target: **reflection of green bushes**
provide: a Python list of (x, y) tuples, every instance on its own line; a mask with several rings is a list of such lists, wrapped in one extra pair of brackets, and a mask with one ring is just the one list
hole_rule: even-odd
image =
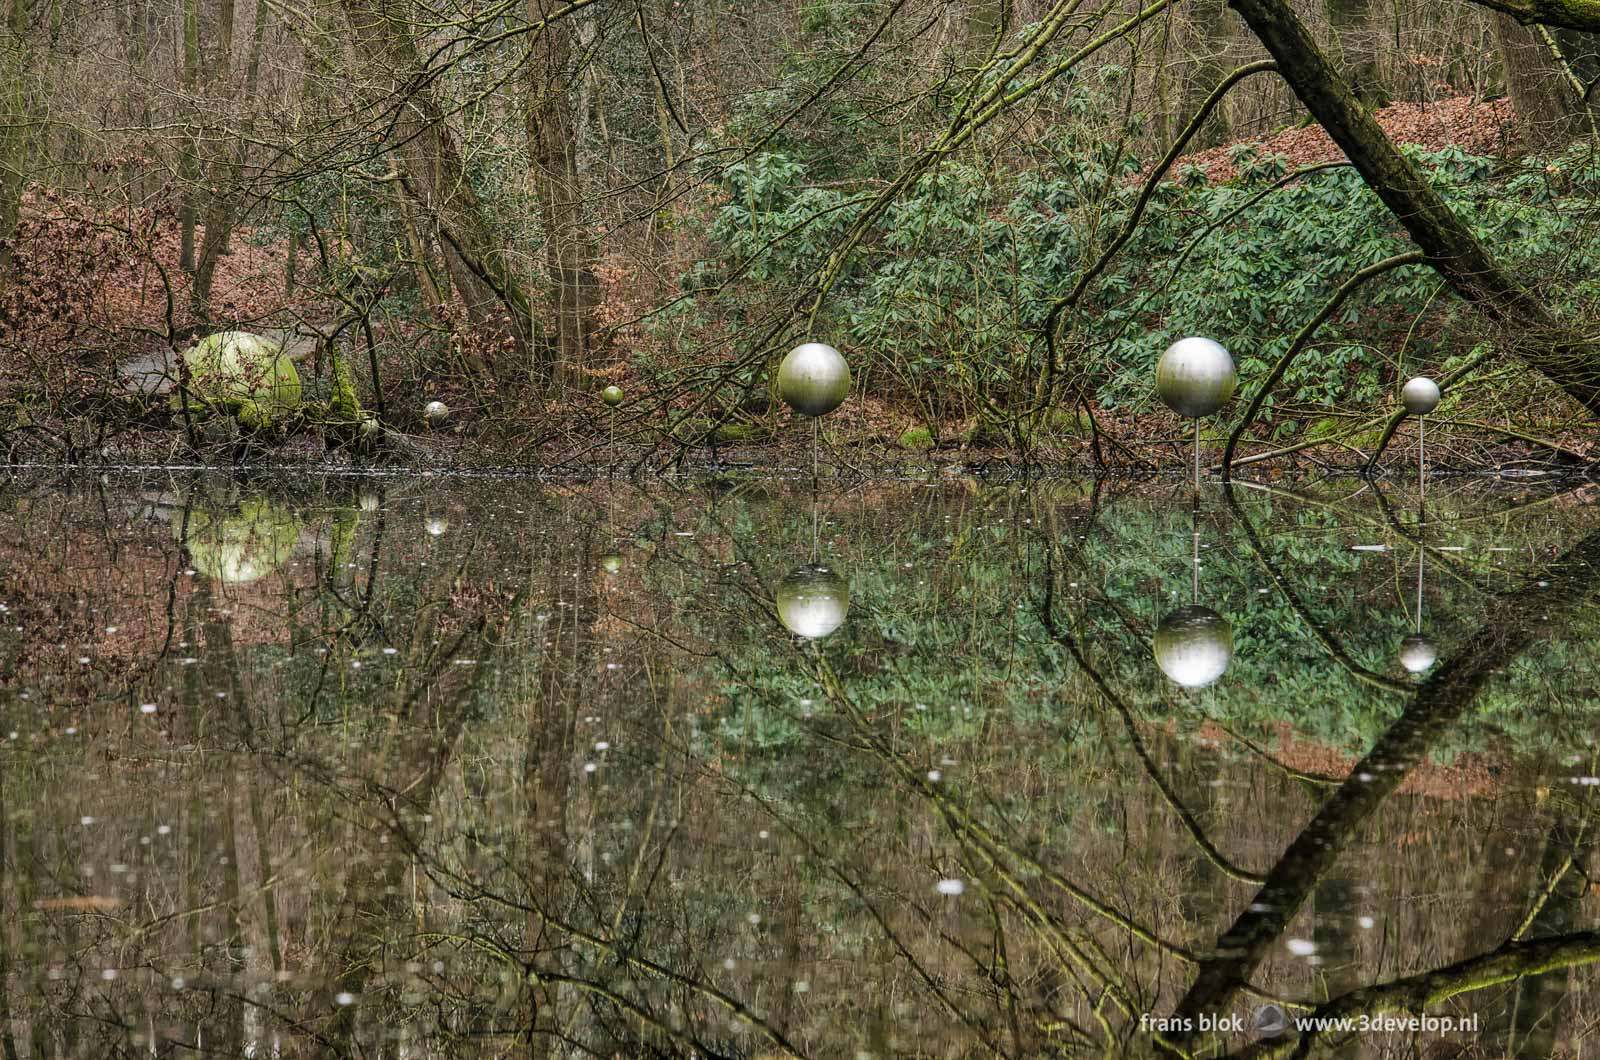
[[(1016, 727), (1055, 726), (1097, 714), (1099, 697), (1037, 620), (1048, 504), (1003, 515), (986, 506), (948, 514), (937, 505), (871, 526), (840, 526), (866, 516), (837, 515), (826, 538), (837, 542), (825, 557), (849, 579), (854, 607), (844, 627), (812, 649), (789, 651), (771, 617), (752, 611), (721, 612), (682, 600), (683, 620), (722, 645), (729, 669), (712, 671), (728, 707), (719, 717), (722, 738), (749, 749), (778, 750), (799, 743), (807, 711), (831, 720), (807, 654), (820, 650), (840, 673), (856, 705), (922, 741), (961, 741)], [(1346, 672), (1326, 651), (1256, 559), (1231, 512), (1210, 510), (1203, 517), (1202, 600), (1232, 622), (1237, 653), (1225, 677), (1201, 694), (1186, 693), (1162, 678), (1150, 655), (1149, 639), (1164, 613), (1190, 601), (1190, 513), (1185, 505), (1132, 499), (1106, 504), (1089, 526), (1062, 517), (1054, 533), (1063, 561), (1058, 610), (1129, 705), (1152, 722), (1219, 720), (1261, 737), (1287, 723), (1302, 735), (1347, 751), (1360, 751), (1377, 739), (1404, 707), (1405, 696), (1371, 687)], [(1385, 525), (1381, 510), (1369, 504), (1340, 509), (1247, 496), (1244, 507), (1269, 557), (1285, 573), (1308, 609), (1364, 668), (1403, 681), (1395, 651), (1411, 628), (1416, 553), (1413, 545)], [(1570, 536), (1544, 519), (1461, 522), (1443, 497), (1431, 511), (1433, 543), (1455, 546), (1456, 575), (1432, 558), (1426, 579), (1425, 626), (1447, 656), (1492, 605), (1472, 578), (1490, 570), (1490, 546), (1516, 546), (1521, 555), (1548, 555)], [(1595, 669), (1589, 616), (1569, 637), (1540, 644), (1482, 694), (1472, 713), (1441, 746), (1445, 755), (1498, 736), (1529, 750), (1563, 737), (1549, 711), (1528, 708), (1559, 699), (1549, 689)], [(805, 557), (811, 545), (808, 510), (755, 502), (733, 505), (721, 515), (727, 529), (754, 554)], [(738, 595), (726, 582), (714, 580), (687, 592)], [(1356, 543), (1388, 543), (1389, 552), (1352, 552)]]

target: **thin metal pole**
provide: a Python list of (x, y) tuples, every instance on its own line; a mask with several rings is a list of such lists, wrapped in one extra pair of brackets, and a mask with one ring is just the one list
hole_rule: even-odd
[(1425, 495), (1425, 416), (1418, 416), (1419, 428), (1419, 444), (1418, 457), (1419, 479), (1419, 498)]
[(813, 418), (813, 485), (814, 489), (819, 485), (819, 440), (820, 426), (818, 418)]
[(1200, 468), (1200, 457), (1201, 435), (1200, 420), (1196, 417), (1194, 427), (1194, 488), (1197, 494), (1201, 489)]
[(613, 477), (616, 465), (615, 452), (615, 408), (613, 407), (609, 413), (609, 426), (610, 434), (608, 468), (608, 477)]

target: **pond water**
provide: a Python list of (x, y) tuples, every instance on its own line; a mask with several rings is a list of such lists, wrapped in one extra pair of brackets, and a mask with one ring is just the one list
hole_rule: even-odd
[(0, 506), (0, 1057), (865, 1057), (1256, 1055), (1551, 1057), (1592, 1055), (1600, 1004), (1592, 872), (1599, 769), (1600, 521), (1593, 493), (1472, 480), (1381, 487), (1349, 480), (1189, 493), (1174, 485), (876, 482), (843, 489), (741, 479), (650, 485), (396, 478), (249, 482), (151, 475), (11, 481)]

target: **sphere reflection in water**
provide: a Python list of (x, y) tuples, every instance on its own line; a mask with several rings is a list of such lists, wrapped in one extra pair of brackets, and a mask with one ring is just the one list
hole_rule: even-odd
[(811, 639), (820, 639), (834, 632), (845, 620), (849, 607), (849, 589), (845, 579), (824, 564), (799, 566), (779, 583), (776, 594), (777, 613), (782, 624), (795, 634)]
[(292, 511), (264, 497), (245, 499), (234, 510), (197, 508), (190, 512), (187, 522), (187, 538), (182, 538), (185, 528), (181, 520), (174, 523), (174, 534), (186, 544), (195, 569), (208, 578), (225, 584), (243, 584), (255, 581), (275, 571), (289, 559), (303, 528), (302, 523)]
[(449, 522), (447, 518), (435, 515), (426, 517), (424, 521), (424, 528), (429, 535), (435, 537), (443, 535), (449, 529)]
[(838, 350), (824, 343), (808, 342), (793, 349), (781, 363), (777, 379), (779, 394), (784, 402), (799, 413), (812, 417), (820, 417), (838, 407), (848, 396), (851, 380), (848, 364)]
[(1437, 649), (1429, 638), (1421, 634), (1413, 634), (1405, 637), (1401, 642), (1399, 652), (1399, 660), (1406, 671), (1413, 674), (1419, 674), (1430, 668), (1437, 660)]
[(1188, 337), (1175, 342), (1164, 352), (1157, 365), (1156, 386), (1161, 400), (1180, 415), (1189, 418), (1206, 418), (1221, 409), (1231, 399), (1236, 383), (1236, 369), (1230, 353), (1216, 341), (1201, 337)]
[(1168, 678), (1187, 688), (1201, 688), (1217, 680), (1227, 669), (1233, 653), (1231, 625), (1217, 612), (1200, 605), (1188, 605), (1171, 612), (1158, 625), (1153, 645), (1156, 664)]
[(621, 555), (615, 552), (608, 552), (600, 557), (600, 566), (607, 574), (616, 574), (620, 572), (623, 565), (623, 561)]

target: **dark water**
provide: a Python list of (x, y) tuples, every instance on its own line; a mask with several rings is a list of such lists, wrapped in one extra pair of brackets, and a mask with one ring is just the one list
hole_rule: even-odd
[[(1246, 1055), (1580, 1057), (1597, 1049), (1596, 835), (1600, 517), (1591, 495), (1476, 482), (1432, 486), (1422, 524), (1414, 494), (1349, 482), (1205, 493), (1197, 509), (1180, 490), (896, 482), (821, 493), (759, 480), (641, 488), (409, 478), (271, 483), (134, 477), (10, 483), (0, 495), (0, 1057), (968, 1057)], [(1346, 1027), (1265, 1034), (1251, 1022), (1269, 1001), (1292, 1017), (1349, 1017)]]

